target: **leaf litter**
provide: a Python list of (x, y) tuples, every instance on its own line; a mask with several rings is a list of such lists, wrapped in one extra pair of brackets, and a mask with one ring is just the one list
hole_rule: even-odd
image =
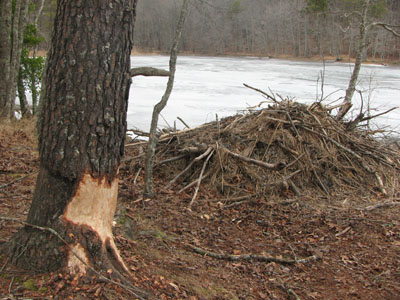
[[(337, 122), (327, 108), (317, 103), (309, 106), (285, 100), (263, 109), (249, 110), (241, 114), (206, 124), (198, 128), (160, 134), (160, 142), (157, 148), (154, 179), (156, 194), (155, 199), (142, 199), (143, 181), (143, 142), (133, 140), (126, 146), (126, 162), (122, 165), (118, 208), (115, 220), (114, 234), (121, 253), (132, 274), (132, 281), (158, 299), (395, 299), (400, 297), (400, 258), (399, 191), (399, 149), (373, 137), (373, 132), (360, 128), (348, 131), (345, 122)], [(0, 256), (0, 299), (34, 298), (47, 299), (132, 299), (122, 288), (102, 281), (94, 276), (75, 278), (60, 273), (44, 274), (27, 273), (8, 264), (7, 256)], [(0, 211), (2, 215), (24, 220), (30, 205), (38, 163), (34, 134), (18, 128), (0, 128), (0, 186), (7, 185), (0, 190)], [(222, 257), (237, 257), (251, 255), (298, 261), (292, 265), (254, 260), (229, 260), (212, 257), (206, 253), (214, 253)], [(18, 225), (0, 220), (0, 239), (3, 243), (18, 229)], [(314, 256), (319, 260), (301, 262), (302, 258)], [(8, 185), (12, 181), (32, 173), (32, 175)], [(375, 205), (389, 202), (393, 205), (379, 206)], [(201, 255), (193, 249), (205, 250)], [(34, 289), (26, 289), (28, 281)]]

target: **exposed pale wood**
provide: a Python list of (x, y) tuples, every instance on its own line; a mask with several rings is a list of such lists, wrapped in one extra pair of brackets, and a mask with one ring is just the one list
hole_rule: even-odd
[(62, 242), (67, 246), (71, 254), (75, 256), (75, 258), (88, 268), (92, 272), (97, 275), (100, 279), (118, 286), (122, 288), (131, 294), (138, 299), (143, 300), (148, 299), (148, 295), (146, 295), (141, 291), (140, 291), (125, 280), (127, 285), (123, 283), (110, 279), (106, 277), (96, 270), (91, 266), (85, 262), (84, 258), (83, 258), (76, 252), (74, 250), (71, 246), (58, 232), (51, 228), (47, 227), (39, 226), (25, 222), (15, 218), (1, 217), (0, 215), (0, 220), (15, 222), (22, 224), (26, 226), (34, 228), (39, 230), (48, 232), (52, 234), (58, 238)]

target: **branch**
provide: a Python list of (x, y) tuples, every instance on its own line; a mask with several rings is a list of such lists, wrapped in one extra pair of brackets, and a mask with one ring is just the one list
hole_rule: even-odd
[(380, 26), (386, 30), (390, 32), (397, 37), (400, 37), (400, 32), (395, 31), (394, 27), (400, 27), (400, 25), (393, 25), (379, 22), (375, 22), (370, 25), (372, 26)]
[(20, 177), (8, 183), (4, 184), (0, 186), (0, 189), (2, 189), (11, 185), (19, 181), (23, 180), (28, 177), (32, 175), (34, 175), (38, 173), (39, 172), (35, 172), (28, 174)]
[(273, 262), (285, 265), (294, 265), (298, 263), (306, 263), (310, 261), (318, 260), (319, 258), (315, 255), (303, 259), (295, 260), (290, 260), (282, 259), (274, 257), (264, 256), (251, 254), (239, 255), (235, 255), (223, 254), (212, 252), (193, 246), (189, 244), (188, 246), (192, 248), (194, 252), (202, 255), (207, 256), (218, 259), (232, 261), (250, 261), (269, 262)]
[(278, 103), (280, 102), (276, 100), (275, 97), (272, 96), (265, 92), (261, 90), (250, 86), (244, 83), (243, 84), (244, 86), (248, 88), (258, 92), (265, 96), (269, 99), (273, 101), (274, 103)]
[(166, 77), (170, 76), (170, 72), (166, 70), (154, 68), (152, 67), (138, 67), (136, 68), (132, 68), (130, 71), (130, 73), (131, 77), (140, 76), (157, 76)]
[(363, 210), (370, 211), (377, 209), (382, 208), (390, 207), (400, 205), (400, 202), (390, 201), (386, 201), (388, 202), (384, 202), (369, 206), (363, 209)]
[(204, 171), (209, 160), (213, 154), (214, 152), (214, 150), (212, 150), (204, 162), (201, 170), (195, 191), (195, 192), (189, 204), (189, 207), (188, 207), (190, 210), (197, 196), (199, 188), (200, 188), (201, 181), (204, 173)]
[(221, 148), (229, 154), (235, 157), (245, 161), (259, 166), (264, 167), (268, 169), (280, 169), (286, 165), (282, 162), (280, 162), (272, 164), (246, 157), (239, 154), (233, 152), (224, 147)]

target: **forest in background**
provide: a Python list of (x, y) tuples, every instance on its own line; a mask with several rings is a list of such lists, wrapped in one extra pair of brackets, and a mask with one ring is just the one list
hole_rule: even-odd
[[(316, 56), (323, 57), (333, 57), (340, 60), (349, 57), (355, 57), (358, 49), (359, 25), (357, 14), (360, 10), (359, 1), (353, 0), (318, 1), (307, 0), (194, 0), (192, 4), (183, 34), (180, 48), (182, 52), (209, 55), (233, 55), (237, 54), (280, 57), (284, 56), (304, 58)], [(182, 0), (141, 0), (138, 5), (137, 17), (135, 29), (135, 49), (139, 52), (157, 52), (166, 53), (170, 50), (178, 20)], [(400, 39), (390, 32), (374, 25), (368, 32), (367, 57), (374, 61), (400, 61)], [(370, 22), (378, 20), (387, 24), (398, 24), (400, 19), (400, 0), (380, 0), (371, 8)], [(40, 22), (40, 30), (48, 42), (50, 41), (52, 19), (54, 18), (56, 1), (47, 0)]]

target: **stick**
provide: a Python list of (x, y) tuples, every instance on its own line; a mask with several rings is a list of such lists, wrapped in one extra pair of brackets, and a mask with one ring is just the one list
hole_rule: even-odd
[(183, 154), (181, 155), (167, 159), (164, 160), (159, 162), (154, 165), (154, 168), (161, 165), (172, 162), (182, 159), (188, 156), (185, 154)]
[(253, 194), (249, 195), (241, 196), (233, 198), (217, 199), (212, 200), (212, 199), (206, 201), (219, 202), (234, 202), (244, 200), (246, 200), (255, 196), (256, 196), (256, 194)]
[(213, 154), (214, 152), (214, 150), (212, 150), (203, 164), (197, 184), (194, 195), (193, 196), (190, 203), (189, 204), (188, 208), (191, 209), (191, 207), (195, 200), (196, 199), (203, 175), (204, 171), (209, 160)]
[(268, 169), (280, 169), (286, 165), (282, 162), (277, 163), (273, 164), (268, 163), (250, 158), (249, 158), (233, 152), (224, 147), (221, 148), (229, 154), (235, 157), (250, 163), (267, 168)]
[(244, 83), (243, 84), (244, 86), (248, 88), (258, 92), (265, 96), (269, 99), (278, 104), (280, 102), (276, 100), (276, 99), (265, 92), (261, 90), (250, 86)]
[(37, 174), (39, 172), (35, 172), (28, 174), (20, 177), (6, 184), (0, 186), (0, 189), (2, 189), (11, 185), (17, 182), (21, 181), (30, 176), (33, 175)]
[(386, 111), (372, 116), (366, 117), (362, 119), (361, 119), (360, 123), (361, 122), (373, 119), (374, 118), (384, 115), (394, 110), (400, 108), (398, 107), (394, 107)]
[(181, 121), (186, 128), (190, 129), (190, 126), (188, 125), (187, 124), (182, 118), (178, 117), (176, 118), (180, 121)]
[(200, 160), (206, 156), (211, 152), (212, 148), (210, 146), (204, 153), (192, 160), (192, 162), (182, 171), (171, 180), (165, 187), (165, 189), (169, 189), (176, 181), (177, 179), (189, 170), (194, 163)]
[[(196, 184), (200, 178), (199, 178), (195, 180), (194, 181), (187, 185), (177, 192), (177, 194), (182, 193), (182, 192)], [(210, 172), (208, 172), (208, 173), (202, 176), (201, 180), (202, 180), (209, 176), (210, 174)]]
[(361, 156), (358, 155), (358, 154), (344, 146), (328, 136), (326, 136), (320, 133), (308, 128), (304, 126), (302, 126), (304, 129), (310, 132), (320, 136), (321, 137), (325, 138), (329, 141), (336, 145), (338, 147), (347, 152), (351, 154), (357, 158), (361, 160), (362, 160)]
[(370, 206), (369, 206), (361, 210), (371, 211), (380, 208), (390, 207), (400, 205), (400, 202), (390, 201), (385, 202), (380, 203)]
[(142, 170), (142, 168), (139, 168), (139, 169), (134, 179), (133, 185), (136, 185), (136, 182), (139, 175)]
[(75, 252), (64, 238), (57, 232), (53, 229), (52, 228), (39, 226), (22, 221), (14, 218), (0, 217), (1, 220), (15, 222), (43, 231), (48, 232), (54, 235), (55, 236), (68, 247), (72, 254), (91, 271), (97, 275), (103, 280), (110, 283), (114, 284), (124, 289), (136, 297), (141, 300), (143, 300), (147, 299), (147, 296), (142, 297), (136, 293), (133, 289), (134, 287), (133, 288), (126, 285), (113, 280), (106, 277), (89, 265)]
[(220, 254), (218, 253), (208, 251), (201, 248), (196, 247), (192, 245), (188, 244), (188, 246), (192, 248), (194, 252), (202, 255), (207, 256), (218, 259), (232, 261), (236, 262), (237, 261), (250, 261), (269, 262), (273, 262), (285, 265), (294, 265), (298, 263), (306, 263), (310, 261), (318, 260), (318, 257), (314, 255), (303, 259), (297, 260), (287, 260), (273, 257), (256, 255), (251, 254), (239, 255)]

